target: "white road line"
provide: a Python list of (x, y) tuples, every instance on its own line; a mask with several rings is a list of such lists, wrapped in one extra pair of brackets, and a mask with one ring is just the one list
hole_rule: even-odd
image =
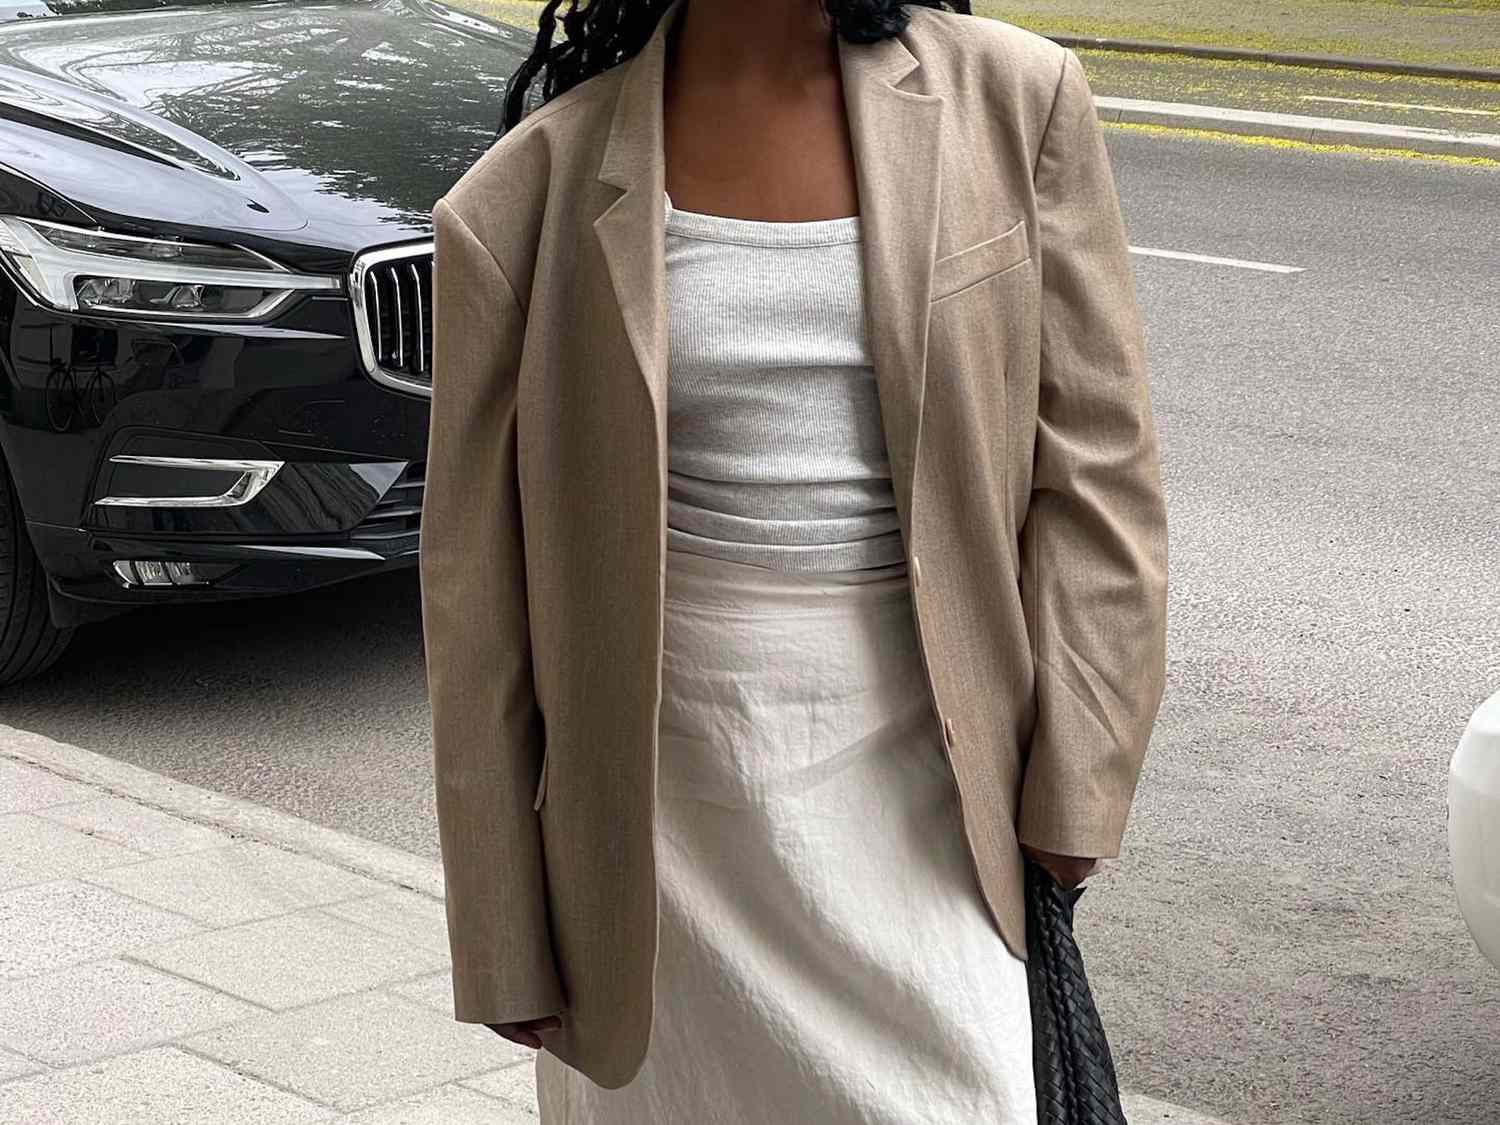
[(1279, 273), (1303, 272), (1306, 268), (1280, 264), (1206, 255), (1187, 252), (1131, 246), (1131, 252), (1144, 255), (1226, 265), (1248, 269)]
[(1344, 104), (1416, 109), (1459, 114), (1500, 116), (1500, 111), (1458, 107), (1451, 107), (1414, 103), (1403, 103), (1365, 99), (1343, 98), (1331, 96), (1301, 95), (1300, 100), (1331, 102)]

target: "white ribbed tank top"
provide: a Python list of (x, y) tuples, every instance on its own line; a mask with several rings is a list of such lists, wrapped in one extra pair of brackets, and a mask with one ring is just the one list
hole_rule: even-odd
[(750, 220), (676, 210), (664, 192), (666, 288), (669, 326), (668, 471), (667, 538), (671, 549), (783, 570), (816, 571), (883, 568), (896, 575), (905, 571), (905, 553), (892, 487), (873, 365), (867, 352), (859, 216), (798, 222)]

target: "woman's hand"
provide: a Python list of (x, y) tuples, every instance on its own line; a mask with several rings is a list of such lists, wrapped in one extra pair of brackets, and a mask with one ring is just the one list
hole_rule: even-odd
[(495, 1033), (512, 1042), (539, 1050), (543, 1045), (537, 1033), (539, 1029), (560, 1028), (561, 1020), (557, 1014), (529, 1020), (505, 1023), (485, 1024)]
[(1068, 856), (1044, 851), (1022, 844), (1024, 852), (1041, 866), (1065, 889), (1071, 890), (1075, 888), (1097, 869), (1099, 861), (1094, 858)]

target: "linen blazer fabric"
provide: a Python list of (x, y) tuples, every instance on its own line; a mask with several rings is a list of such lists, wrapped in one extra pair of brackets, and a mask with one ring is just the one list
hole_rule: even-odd
[[(421, 552), (422, 606), (456, 1019), (490, 1024), (561, 1012), (562, 1028), (542, 1033), (545, 1048), (608, 1089), (636, 1075), (650, 1039), (657, 946), (654, 815), (665, 559), (667, 397), (662, 112), (666, 36), (684, 3), (675, 0), (638, 54), (550, 100), (498, 140), (435, 206), (434, 379)], [(1089, 85), (1072, 51), (1005, 22), (917, 7), (901, 35), (871, 44), (837, 43), (859, 195), (867, 327), (935, 724), (953, 769), (978, 891), (1006, 946), (1026, 957), (1021, 842), (1066, 854), (1116, 856), (1165, 682), (1166, 522), (1140, 320), (1123, 221)]]

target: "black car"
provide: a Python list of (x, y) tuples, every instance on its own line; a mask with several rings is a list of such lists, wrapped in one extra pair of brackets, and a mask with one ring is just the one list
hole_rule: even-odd
[(288, 593), (416, 562), (431, 379), (431, 206), (495, 139), (505, 81), (532, 48), (532, 34), (425, 0), (365, 0), (54, 3), (0, 5), (0, 685), (34, 675), (58, 657), (75, 626), (137, 605)]

